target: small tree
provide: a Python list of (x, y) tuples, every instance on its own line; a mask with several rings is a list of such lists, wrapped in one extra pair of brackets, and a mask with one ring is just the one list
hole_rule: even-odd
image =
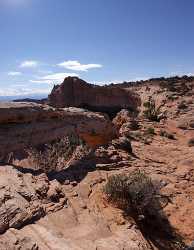
[(162, 115), (161, 108), (165, 105), (163, 104), (162, 104), (157, 107), (155, 102), (156, 101), (151, 98), (153, 97), (149, 97), (149, 100), (148, 101), (144, 103), (145, 110), (144, 111), (144, 116), (151, 121), (155, 121), (159, 122), (161, 118), (161, 113)]

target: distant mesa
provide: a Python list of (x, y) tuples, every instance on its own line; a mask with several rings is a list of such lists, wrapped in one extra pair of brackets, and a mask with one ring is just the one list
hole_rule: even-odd
[(47, 102), (47, 98), (43, 99), (39, 99), (29, 98), (26, 98), (22, 99), (16, 99), (12, 101), (15, 102), (30, 102), (39, 104), (43, 104)]

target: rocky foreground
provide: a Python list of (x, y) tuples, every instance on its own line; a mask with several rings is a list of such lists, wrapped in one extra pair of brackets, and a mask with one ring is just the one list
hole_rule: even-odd
[[(1, 104), (0, 111), (0, 149), (2, 161), (7, 161), (0, 168), (0, 249), (14, 250), (19, 249), (25, 250), (52, 249), (82, 250), (86, 249), (97, 250), (124, 250), (175, 249), (167, 247), (166, 240), (156, 233), (161, 231), (156, 222), (154, 231), (143, 230), (137, 222), (131, 217), (126, 217), (121, 210), (107, 202), (102, 191), (108, 177), (114, 174), (123, 173), (129, 173), (137, 168), (144, 171), (161, 186), (161, 194), (168, 198), (161, 207), (168, 220), (168, 224), (180, 237), (186, 243), (184, 249), (192, 244), (194, 237), (194, 118), (194, 79), (185, 77), (184, 78), (162, 79), (155, 79), (149, 82), (139, 83), (133, 86), (126, 84), (122, 86), (138, 94), (142, 104), (139, 108), (139, 113), (135, 119), (128, 110), (122, 110), (112, 121), (105, 115), (80, 109), (70, 108), (57, 109), (49, 106), (33, 104)], [(85, 139), (94, 149), (95, 162), (90, 165), (72, 166), (51, 175), (47, 175), (26, 166), (21, 151), (31, 137), (34, 145), (44, 143), (65, 135), (69, 130), (77, 133)], [(145, 118), (143, 114), (143, 103), (148, 100), (150, 95), (155, 99), (158, 105), (162, 104), (162, 119), (157, 122)]]

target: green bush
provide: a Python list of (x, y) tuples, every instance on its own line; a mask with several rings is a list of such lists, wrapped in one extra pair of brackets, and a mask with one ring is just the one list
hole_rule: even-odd
[(155, 99), (154, 101), (151, 96), (150, 98), (149, 96), (149, 100), (148, 101), (144, 103), (144, 109), (145, 107), (144, 113), (143, 111), (145, 117), (149, 120), (151, 121), (155, 121), (159, 122), (161, 119), (162, 111), (161, 113), (161, 108), (162, 108), (164, 104), (159, 105), (161, 106), (156, 107)]
[(107, 199), (111, 202), (115, 204), (120, 208), (124, 209), (125, 210), (130, 210), (138, 214), (142, 214), (142, 211), (146, 209), (148, 207), (152, 200), (155, 192), (156, 191), (154, 186), (150, 178), (143, 172), (137, 171), (135, 171), (130, 174), (125, 175), (125, 174), (114, 175), (108, 178), (107, 184), (104, 187), (104, 191), (107, 196)]

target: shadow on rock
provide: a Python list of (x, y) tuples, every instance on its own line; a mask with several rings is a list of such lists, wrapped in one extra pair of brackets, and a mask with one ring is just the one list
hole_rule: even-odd
[(76, 181), (76, 182), (80, 182), (85, 178), (88, 173), (96, 170), (96, 167), (95, 160), (84, 160), (82, 161), (78, 161), (64, 169), (58, 172), (50, 172), (48, 175), (48, 177), (50, 181), (55, 179), (61, 183), (63, 183), (67, 180), (71, 182)]
[[(169, 202), (168, 197), (160, 195), (159, 195), (155, 197), (153, 201), (141, 214), (136, 211), (133, 211), (133, 217), (138, 227), (142, 233), (145, 238), (146, 238), (152, 249), (156, 249), (153, 247), (157, 247), (157, 249), (162, 250), (183, 250), (187, 249), (187, 247), (184, 242), (183, 239), (178, 233), (172, 226), (169, 221), (163, 210), (164, 206), (166, 206), (168, 202)], [(129, 215), (129, 211), (125, 211), (125, 216), (128, 217)]]

